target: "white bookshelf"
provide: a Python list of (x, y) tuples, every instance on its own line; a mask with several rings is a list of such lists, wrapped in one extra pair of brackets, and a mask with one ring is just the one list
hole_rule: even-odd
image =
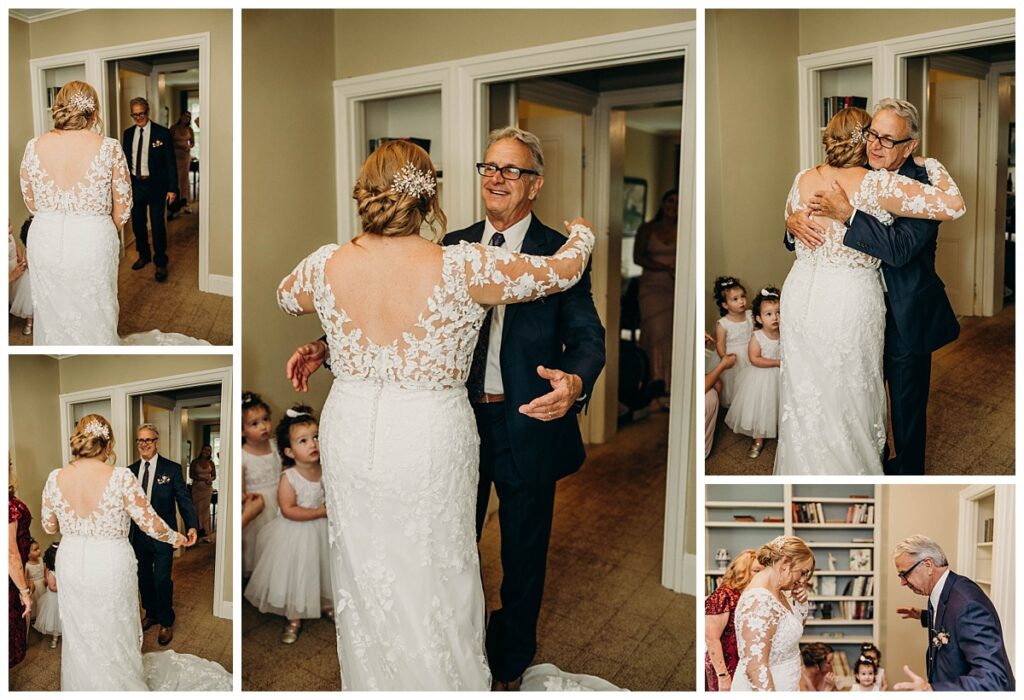
[[(992, 601), (1000, 617), (1004, 630), (1013, 628), (1015, 613), (1014, 586), (1014, 498), (1012, 486), (989, 485), (977, 485), (964, 488), (959, 494), (959, 544), (957, 552), (956, 571), (974, 580)], [(986, 521), (992, 521), (991, 530), (986, 538)]]
[[(857, 659), (861, 644), (868, 642), (879, 644), (880, 633), (878, 620), (880, 585), (879, 575), (880, 557), (878, 524), (881, 519), (882, 500), (880, 487), (870, 484), (847, 485), (843, 484), (809, 485), (795, 484), (710, 484), (706, 486), (705, 519), (705, 592), (710, 591), (712, 580), (724, 575), (724, 567), (713, 559), (717, 551), (726, 547), (731, 559), (744, 549), (755, 549), (779, 535), (795, 535), (805, 540), (815, 553), (816, 569), (813, 575), (819, 592), (809, 597), (814, 606), (801, 643), (823, 642), (844, 653), (851, 664)], [(845, 520), (849, 508), (856, 505), (873, 506), (873, 523), (826, 522), (821, 524), (795, 521), (794, 506), (818, 503), (826, 520)], [(843, 605), (870, 603), (873, 609), (871, 619), (842, 618)], [(849, 563), (851, 549), (866, 549), (871, 551), (870, 569), (854, 571)], [(874, 580), (871, 595), (843, 594), (846, 589), (859, 575)], [(820, 594), (822, 577), (835, 577), (836, 595)], [(732, 519), (738, 515), (755, 517), (755, 522), (737, 522)], [(828, 554), (835, 558), (835, 570), (828, 570)], [(763, 522), (765, 517), (782, 517), (782, 522)]]

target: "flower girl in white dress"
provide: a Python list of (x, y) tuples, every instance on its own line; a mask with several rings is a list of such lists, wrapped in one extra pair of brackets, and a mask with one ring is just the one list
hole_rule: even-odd
[(308, 406), (296, 406), (286, 412), (276, 431), (282, 461), (288, 468), (281, 474), (277, 497), (282, 514), (263, 528), (257, 544), (258, 560), (245, 591), (245, 598), (262, 612), (283, 615), (289, 620), (281, 637), (282, 643), (289, 644), (296, 642), (302, 619), (319, 619), (324, 612), (333, 619), (333, 598), (331, 588), (329, 550), (325, 498), (321, 475), (318, 422)]
[(749, 364), (741, 373), (735, 398), (725, 419), (726, 424), (735, 432), (753, 437), (753, 442), (748, 453), (749, 458), (757, 458), (763, 448), (765, 438), (777, 437), (780, 370), (781, 365), (780, 324), (780, 291), (774, 287), (768, 287), (761, 290), (752, 305), (756, 328), (749, 341), (747, 352)]
[(723, 372), (721, 376), (724, 387), (720, 400), (722, 407), (729, 407), (734, 399), (739, 384), (741, 371), (749, 365), (747, 350), (753, 330), (753, 318), (751, 312), (747, 307), (746, 291), (739, 279), (729, 276), (716, 278), (714, 286), (714, 299), (721, 315), (716, 326), (716, 349), (720, 358), (724, 358), (728, 354), (735, 354), (736, 362), (734, 367)]
[(242, 567), (243, 577), (249, 577), (255, 568), (258, 557), (257, 544), (259, 534), (263, 527), (279, 516), (279, 509), (277, 496), (282, 466), (276, 443), (271, 436), (272, 428), (270, 408), (258, 394), (244, 390), (242, 397), (242, 433), (243, 437), (242, 454), (243, 490), (245, 494), (258, 494), (262, 497), (263, 509), (243, 530)]
[(56, 566), (55, 562), (58, 549), (58, 544), (52, 544), (47, 550), (43, 558), (44, 566), (44, 590), (38, 604), (38, 610), (34, 625), (35, 629), (42, 634), (51, 636), (50, 648), (56, 648), (61, 634), (61, 626), (57, 590)]

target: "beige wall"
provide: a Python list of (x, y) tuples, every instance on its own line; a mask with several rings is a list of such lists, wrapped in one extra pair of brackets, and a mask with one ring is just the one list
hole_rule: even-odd
[(706, 288), (700, 292), (705, 300), (706, 329), (712, 331), (719, 316), (710, 293), (715, 276), (726, 274), (741, 278), (752, 300), (754, 291), (770, 283), (781, 287), (792, 261), (782, 243), (784, 202), (799, 164), (798, 125), (797, 43), (799, 22), (797, 10), (710, 10), (706, 12)]
[[(275, 418), (298, 398), (284, 376), (284, 364), (296, 346), (323, 335), (316, 317), (293, 318), (278, 310), (274, 299), (277, 285), (301, 259), (322, 245), (336, 240), (334, 156), (333, 61), (335, 46), (333, 11), (277, 11), (249, 10), (243, 11), (243, 159), (247, 175), (243, 180), (243, 302), (242, 388), (262, 393), (274, 410)], [(330, 385), (330, 373), (322, 370), (311, 382), (311, 395), (302, 397), (319, 411)]]
[(927, 607), (927, 599), (912, 593), (900, 584), (892, 559), (892, 551), (898, 542), (911, 535), (924, 534), (938, 542), (945, 552), (954, 572), (957, 568), (959, 492), (966, 486), (956, 485), (881, 486), (884, 501), (883, 518), (880, 522), (880, 582), (880, 610), (876, 611), (880, 622), (880, 645), (890, 688), (896, 682), (906, 680), (902, 667), (907, 664), (916, 673), (923, 676), (926, 672), (924, 656), (928, 641), (926, 632), (916, 620), (903, 620), (895, 612), (897, 607)]
[(17, 472), (18, 486), (17, 495), (28, 507), (33, 517), (31, 528), (32, 536), (39, 541), (43, 550), (58, 537), (45, 534), (40, 523), (43, 486), (50, 472), (62, 466), (59, 396), (59, 361), (45, 355), (20, 355), (10, 357), (9, 390), (10, 405), (13, 409), (10, 415), (10, 450)]
[(12, 41), (10, 46), (11, 114), (11, 156), (10, 163), (12, 215), (24, 212), (17, 184), (17, 172), (25, 142), (32, 136), (32, 107), (28, 59), (192, 34), (210, 33), (211, 73), (208, 92), (210, 99), (209, 112), (216, 113), (216, 121), (205, 132), (210, 144), (210, 163), (203, 166), (210, 183), (209, 222), (209, 270), (211, 274), (232, 276), (232, 119), (232, 10), (88, 10), (28, 24), (9, 18)]
[(16, 235), (28, 215), (21, 194), (18, 172), (26, 143), (33, 137), (31, 84), (28, 70), (14, 70), (14, 66), (27, 66), (30, 54), (28, 24), (9, 17), (9, 64), (12, 68), (9, 72), (9, 187), (9, 218), (15, 229)]
[(675, 175), (673, 171), (675, 166), (674, 145), (679, 143), (679, 137), (661, 136), (635, 129), (626, 128), (624, 175), (628, 177), (640, 178), (647, 181), (646, 220), (652, 219), (658, 211), (662, 194), (675, 185)]
[(335, 77), (344, 78), (408, 67), (632, 30), (695, 20), (696, 12), (691, 9), (667, 10), (514, 10), (336, 10), (334, 20), (336, 38)]
[(79, 355), (62, 359), (59, 366), (59, 393), (65, 394), (90, 389), (130, 383), (183, 374), (227, 367), (231, 367), (232, 359), (230, 355)]
[(873, 9), (863, 10), (852, 9), (840, 10), (799, 10), (800, 19), (799, 54), (806, 54), (907, 36), (996, 20), (1015, 16), (1012, 9), (994, 9), (949, 10), (929, 8), (916, 9), (880, 10)]

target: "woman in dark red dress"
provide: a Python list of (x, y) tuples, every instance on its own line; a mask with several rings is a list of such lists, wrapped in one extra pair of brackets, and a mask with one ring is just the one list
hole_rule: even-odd
[(13, 470), (9, 464), (9, 634), (9, 669), (24, 659), (27, 649), (27, 627), (32, 601), (24, 571), (24, 563), (27, 559), (31, 538), (29, 531), (31, 515), (26, 505), (15, 496), (16, 485)]
[(741, 594), (755, 573), (764, 568), (757, 562), (756, 553), (752, 548), (742, 552), (730, 563), (719, 586), (705, 601), (705, 635), (707, 650), (705, 662), (707, 691), (728, 691), (738, 662), (738, 653), (734, 619), (735, 610)]

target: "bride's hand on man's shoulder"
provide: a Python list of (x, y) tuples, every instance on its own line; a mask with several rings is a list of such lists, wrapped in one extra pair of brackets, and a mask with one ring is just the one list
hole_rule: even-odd
[(593, 228), (590, 222), (581, 216), (579, 216), (570, 221), (565, 223), (565, 229), (567, 233), (571, 233), (572, 228), (577, 225), (581, 225), (592, 231)]
[(810, 210), (804, 209), (791, 213), (785, 222), (787, 231), (808, 248), (812, 250), (824, 243), (823, 227), (812, 220)]

